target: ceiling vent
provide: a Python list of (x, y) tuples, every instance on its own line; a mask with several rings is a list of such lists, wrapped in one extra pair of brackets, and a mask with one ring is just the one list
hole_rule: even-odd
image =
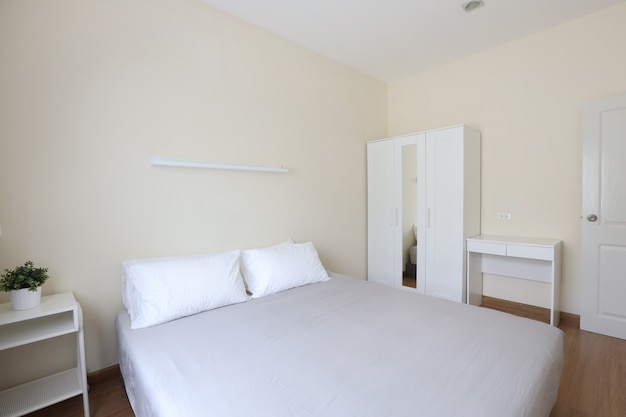
[(469, 0), (471, 1), (462, 4), (462, 6), (463, 10), (467, 13), (472, 11), (483, 6), (484, 6), (484, 2), (480, 0)]

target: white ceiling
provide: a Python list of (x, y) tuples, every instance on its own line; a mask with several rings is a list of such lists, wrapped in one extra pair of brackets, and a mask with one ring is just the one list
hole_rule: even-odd
[(547, 28), (626, 0), (484, 0), (485, 6), (466, 14), (460, 5), (467, 0), (217, 0), (201, 0), (207, 4), (374, 77), (386, 81), (395, 80)]

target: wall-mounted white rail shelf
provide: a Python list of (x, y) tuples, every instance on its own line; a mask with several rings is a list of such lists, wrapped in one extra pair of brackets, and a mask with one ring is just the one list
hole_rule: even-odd
[(289, 169), (279, 166), (253, 165), (211, 161), (179, 159), (154, 157), (149, 160), (152, 166), (178, 167), (191, 168), (217, 169), (226, 170), (254, 171), (259, 172), (272, 172), (285, 173), (289, 172)]

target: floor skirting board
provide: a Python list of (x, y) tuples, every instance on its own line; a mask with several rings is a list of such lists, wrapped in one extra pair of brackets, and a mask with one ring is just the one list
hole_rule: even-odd
[[(510, 301), (486, 296), (483, 295), (481, 307), (484, 307), (513, 314), (547, 323), (550, 323), (550, 309)], [(580, 316), (572, 313), (560, 312), (560, 322), (564, 324), (578, 328), (580, 328)]]

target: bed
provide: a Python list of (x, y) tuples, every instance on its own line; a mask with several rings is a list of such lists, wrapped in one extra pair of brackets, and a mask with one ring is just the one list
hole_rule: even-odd
[(248, 297), (244, 300), (148, 326), (133, 326), (136, 315), (130, 308), (119, 313), (116, 322), (119, 362), (129, 400), (137, 417), (215, 416), (220, 417), (258, 416), (277, 417), (310, 416), (387, 416), (548, 417), (556, 400), (563, 360), (563, 333), (546, 324), (478, 307), (466, 305), (387, 287), (355, 278), (331, 274), (313, 282), (255, 297), (250, 295), (251, 284), (244, 280)]

